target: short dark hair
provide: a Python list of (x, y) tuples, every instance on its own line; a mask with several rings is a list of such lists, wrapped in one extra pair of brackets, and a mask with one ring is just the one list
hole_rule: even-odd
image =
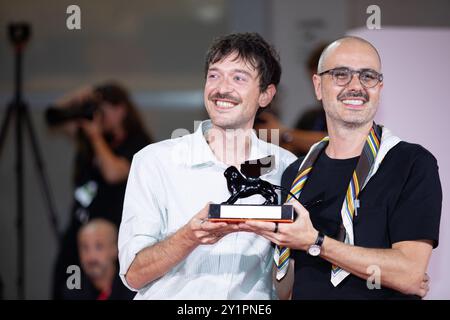
[(266, 42), (258, 33), (235, 33), (216, 38), (207, 53), (205, 64), (205, 78), (210, 65), (222, 60), (231, 54), (236, 53), (237, 59), (241, 59), (255, 68), (258, 72), (260, 79), (260, 92), (265, 91), (270, 84), (279, 85), (281, 74), (281, 67), (278, 54), (273, 47)]

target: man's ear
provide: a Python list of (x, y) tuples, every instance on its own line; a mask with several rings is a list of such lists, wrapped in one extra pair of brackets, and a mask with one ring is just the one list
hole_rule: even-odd
[(263, 108), (267, 107), (271, 102), (276, 93), (276, 88), (274, 84), (270, 84), (266, 89), (265, 91), (260, 94), (258, 102), (260, 107)]
[(316, 74), (315, 73), (312, 77), (312, 79), (314, 87), (315, 93), (317, 100), (322, 100), (321, 85), (321, 80), (322, 80), (320, 76)]

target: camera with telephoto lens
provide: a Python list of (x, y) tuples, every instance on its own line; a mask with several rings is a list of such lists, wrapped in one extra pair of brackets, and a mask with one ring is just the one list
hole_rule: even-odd
[(62, 107), (50, 106), (46, 109), (45, 114), (46, 121), (48, 126), (57, 126), (71, 121), (82, 120), (92, 120), (95, 112), (99, 107), (98, 102), (93, 99), (89, 99), (81, 103), (73, 104), (67, 107)]

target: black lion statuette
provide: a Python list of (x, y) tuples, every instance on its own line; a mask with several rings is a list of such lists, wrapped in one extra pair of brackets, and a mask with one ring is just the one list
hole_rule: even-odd
[(224, 175), (226, 177), (228, 189), (230, 191), (231, 195), (229, 199), (223, 203), (229, 205), (233, 204), (240, 198), (244, 198), (249, 197), (253, 195), (258, 194), (262, 195), (266, 200), (262, 205), (274, 205), (278, 204), (278, 196), (275, 191), (275, 186), (268, 182), (257, 177), (246, 177), (240, 173), (238, 169), (234, 166), (230, 166), (225, 170)]

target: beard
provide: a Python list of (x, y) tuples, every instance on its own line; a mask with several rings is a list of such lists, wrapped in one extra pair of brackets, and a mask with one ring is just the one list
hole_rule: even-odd
[(342, 115), (337, 112), (331, 108), (328, 111), (326, 107), (325, 109), (326, 115), (333, 121), (348, 129), (355, 129), (363, 127), (368, 123), (372, 123), (375, 115), (376, 110), (369, 110), (355, 111), (355, 112), (360, 112), (360, 114)]
[[(355, 129), (363, 127), (370, 123), (372, 123), (376, 113), (378, 101), (371, 101), (369, 95), (365, 90), (355, 91), (345, 91), (345, 88), (337, 95), (336, 99), (329, 104), (323, 103), (326, 114), (331, 120), (348, 129)], [(358, 98), (364, 100), (363, 107), (359, 110), (353, 110), (343, 107), (343, 101), (347, 99), (353, 99)]]

